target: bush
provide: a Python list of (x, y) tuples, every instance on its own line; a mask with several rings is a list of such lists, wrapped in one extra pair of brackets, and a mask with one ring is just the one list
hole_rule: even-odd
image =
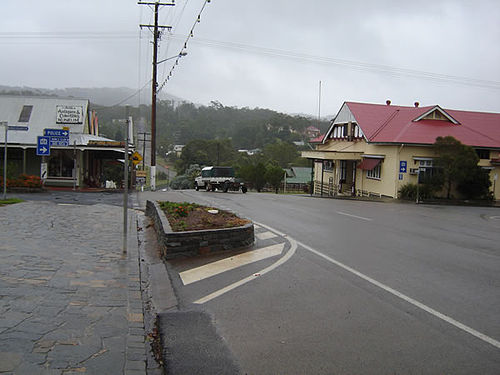
[(415, 200), (416, 202), (417, 196), (417, 192), (418, 190), (419, 199), (428, 199), (433, 198), (434, 194), (434, 190), (433, 186), (426, 184), (420, 184), (417, 188), (417, 184), (408, 183), (404, 185), (400, 188), (398, 192), (399, 194), (399, 198), (405, 200)]
[(170, 187), (175, 190), (186, 189), (190, 189), (194, 187), (193, 182), (193, 181), (189, 176), (183, 175), (179, 175), (172, 179), (170, 183)]
[[(39, 176), (22, 174), (17, 178), (7, 178), (7, 188), (15, 187), (36, 188), (42, 188), (42, 182)], [(4, 187), (3, 186), (3, 176), (0, 176), (0, 186)]]

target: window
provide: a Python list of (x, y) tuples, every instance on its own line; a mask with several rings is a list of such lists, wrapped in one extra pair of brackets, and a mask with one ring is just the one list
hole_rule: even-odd
[(376, 167), (371, 170), (367, 170), (366, 173), (367, 178), (378, 179), (382, 178), (381, 177), (381, 163), (379, 163)]
[(32, 112), (33, 106), (31, 105), (24, 105), (20, 114), (18, 122), (29, 122), (30, 117)]
[(418, 183), (426, 183), (428, 182), (435, 176), (439, 173), (439, 169), (433, 166), (433, 160), (419, 160), (419, 164)]
[(477, 156), (478, 154), (479, 159), (490, 159), (490, 150), (482, 149), (475, 149)]
[(64, 177), (68, 178), (73, 177), (74, 160), (71, 155), (73, 153), (65, 150), (52, 150), (50, 158), (48, 164), (48, 177)]

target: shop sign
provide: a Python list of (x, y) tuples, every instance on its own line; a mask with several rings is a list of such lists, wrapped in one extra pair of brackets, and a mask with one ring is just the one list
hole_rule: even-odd
[(83, 106), (79, 106), (58, 105), (56, 108), (56, 124), (83, 124)]

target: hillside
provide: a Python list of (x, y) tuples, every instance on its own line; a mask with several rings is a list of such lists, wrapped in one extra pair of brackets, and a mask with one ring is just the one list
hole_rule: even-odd
[[(138, 90), (126, 87), (110, 88), (111, 87), (89, 88), (76, 87), (59, 89), (53, 89), (26, 87), (4, 86), (0, 84), (0, 95), (22, 95), (45, 96), (70, 97), (89, 99), (91, 103), (103, 106), (112, 106), (126, 99), (121, 105), (127, 105), (137, 106), (139, 102), (139, 98), (136, 94)], [(142, 90), (141, 99), (141, 104), (149, 105), (151, 102), (150, 90), (146, 89)], [(183, 102), (186, 100), (164, 93), (160, 93), (159, 100), (171, 100), (177, 103)]]

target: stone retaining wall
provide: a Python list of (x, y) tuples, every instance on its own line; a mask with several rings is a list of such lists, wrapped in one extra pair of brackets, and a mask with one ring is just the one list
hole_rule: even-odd
[(207, 230), (177, 232), (173, 232), (165, 215), (159, 206), (157, 202), (148, 200), (146, 206), (146, 215), (152, 218), (154, 223), (163, 258), (168, 259), (179, 257), (193, 256), (235, 249), (249, 246), (254, 243), (254, 226), (251, 222), (243, 226), (231, 228)]

